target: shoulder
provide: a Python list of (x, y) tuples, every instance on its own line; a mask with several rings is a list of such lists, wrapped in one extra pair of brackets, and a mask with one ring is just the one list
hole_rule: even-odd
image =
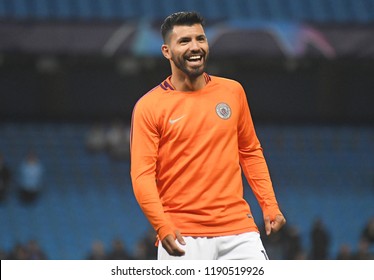
[(217, 84), (224, 87), (230, 88), (230, 89), (243, 91), (243, 87), (240, 82), (237, 81), (233, 79), (217, 76), (210, 76), (211, 80), (211, 81), (213, 84)]
[(219, 91), (228, 96), (229, 95), (236, 99), (237, 100), (242, 104), (247, 103), (246, 91), (240, 82), (236, 80), (218, 76), (211, 76), (212, 88), (211, 86), (212, 91), (216, 91), (215, 90)]
[(134, 107), (134, 109), (140, 110), (141, 109), (151, 108), (156, 107), (160, 99), (166, 92), (161, 86), (161, 84), (159, 84), (139, 98)]

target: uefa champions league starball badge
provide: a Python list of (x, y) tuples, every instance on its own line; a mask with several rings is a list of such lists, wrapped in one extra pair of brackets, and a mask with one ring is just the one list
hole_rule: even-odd
[(225, 120), (230, 118), (231, 114), (231, 109), (228, 104), (224, 103), (220, 103), (216, 105), (216, 112), (219, 117)]

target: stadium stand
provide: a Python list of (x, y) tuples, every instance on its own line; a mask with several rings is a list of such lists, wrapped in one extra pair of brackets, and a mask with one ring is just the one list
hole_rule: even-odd
[[(133, 195), (129, 172), (129, 161), (114, 161), (104, 153), (93, 154), (86, 151), (85, 138), (91, 124), (86, 123), (12, 122), (1, 121), (0, 126), (0, 150), (16, 177), (18, 165), (27, 150), (35, 149), (46, 167), (46, 183), (40, 198), (35, 205), (22, 205), (17, 196), (17, 184), (13, 179), (11, 192), (5, 201), (0, 204), (0, 250), (10, 251), (17, 243), (37, 239), (50, 259), (84, 259), (94, 240), (101, 240), (108, 248), (114, 238), (122, 237), (127, 248), (134, 253), (136, 244), (149, 231), (149, 226)], [(172, 12), (183, 10), (194, 10), (199, 12), (211, 23), (221, 27), (224, 20), (229, 28), (233, 22), (237, 24), (244, 23), (247, 28), (258, 22), (270, 25), (273, 21), (285, 31), (296, 27), (279, 24), (286, 22), (307, 22), (320, 26), (327, 24), (327, 32), (313, 32), (309, 29), (287, 33), (291, 39), (296, 34), (308, 34), (321, 45), (312, 44), (312, 51), (320, 50), (316, 46), (326, 46), (326, 42), (336, 42), (335, 49), (343, 58), (350, 53), (350, 44), (341, 44), (347, 37), (354, 42), (355, 57), (363, 58), (371, 53), (371, 28), (374, 21), (374, 0), (182, 0), (0, 0), (0, 30), (2, 34), (0, 67), (7, 63), (6, 53), (29, 53), (40, 48), (40, 53), (57, 53), (77, 44), (71, 53), (75, 57), (82, 53), (91, 53), (91, 48), (96, 47), (96, 53), (101, 54), (103, 44), (123, 21), (131, 23), (123, 33), (128, 35), (121, 46), (124, 54), (129, 54), (138, 27), (131, 22), (140, 22), (139, 31), (149, 31), (147, 23), (157, 23), (157, 32), (160, 21)], [(373, 216), (374, 186), (374, 131), (372, 126), (328, 125), (282, 125), (258, 124), (257, 131), (263, 146), (279, 201), (290, 225), (296, 225), (300, 230), (305, 251), (310, 249), (309, 233), (315, 217), (321, 216), (333, 238), (329, 258), (334, 258), (341, 244), (349, 244), (353, 250), (357, 248), (361, 231), (369, 218)], [(372, 72), (371, 68), (346, 79), (335, 79), (336, 83), (343, 81), (342, 85), (333, 89), (349, 88), (352, 95), (338, 93), (340, 97), (356, 103), (354, 109), (342, 106), (342, 110), (357, 110), (363, 117), (368, 110), (359, 111), (367, 104), (365, 95), (359, 93), (353, 85), (363, 84), (363, 90), (371, 88), (371, 79), (362, 79), (361, 74), (370, 76)], [(16, 103), (17, 97), (24, 98), (25, 104), (34, 102), (39, 81), (36, 73), (26, 71), (27, 78), (8, 95), (14, 113), (24, 109)], [(97, 76), (86, 73), (84, 68), (75, 67), (71, 80), (77, 84), (86, 83), (78, 100), (85, 100), (97, 84), (92, 82)], [(261, 225), (262, 215), (250, 190), (246, 187), (246, 197), (250, 201), (257, 223)], [(279, 93), (267, 107), (274, 114), (284, 96)], [(15, 83), (18, 72), (4, 71), (2, 81)], [(263, 43), (258, 38), (270, 39), (259, 35), (256, 39), (262, 51), (272, 45)], [(70, 38), (81, 38), (80, 34), (89, 34), (84, 39), (84, 45)], [(113, 86), (128, 88), (113, 78)], [(343, 25), (342, 33), (335, 31), (335, 25)], [(136, 83), (145, 82), (133, 76), (132, 81)], [(307, 109), (299, 105), (300, 115)], [(221, 44), (225, 49), (221, 53), (227, 52), (227, 45)], [(106, 74), (114, 77), (112, 72), (105, 70)], [(54, 97), (49, 97), (43, 104), (49, 102)], [(239, 33), (236, 40), (242, 44)], [(150, 38), (149, 33), (144, 32), (146, 38)], [(243, 44), (247, 50), (251, 48), (247, 44)], [(34, 90), (23, 91), (29, 87)], [(324, 41), (322, 34), (329, 40)], [(300, 84), (300, 90), (306, 86)], [(9, 92), (3, 91), (3, 97)], [(234, 40), (229, 38), (229, 45)]]
[[(11, 168), (15, 171), (24, 152), (29, 146), (37, 150), (47, 169), (46, 186), (37, 204), (33, 206), (23, 206), (18, 200), (14, 189), (6, 201), (0, 205), (0, 248), (8, 250), (18, 242), (25, 242), (31, 239), (37, 239), (50, 259), (83, 259), (95, 239), (102, 240), (108, 247), (114, 238), (121, 237), (129, 250), (133, 251), (137, 242), (142, 239), (148, 228), (148, 224), (134, 199), (129, 176), (129, 161), (113, 161), (104, 154), (89, 154), (84, 146), (85, 136), (90, 126), (86, 124), (62, 123), (1, 123), (0, 128), (0, 149), (6, 157)], [(372, 208), (372, 202), (374, 198), (373, 182), (374, 152), (374, 131), (371, 127), (324, 126), (281, 126), (259, 125), (257, 129), (265, 151), (279, 201), (287, 216), (289, 225), (297, 225), (300, 229), (305, 249), (309, 248), (309, 233), (312, 222), (316, 217), (322, 217), (332, 237), (331, 259), (335, 256), (340, 244), (349, 243), (353, 249), (357, 246), (361, 229), (373, 213), (367, 210)], [(246, 196), (251, 203), (253, 212), (260, 226), (261, 213), (251, 193), (247, 187)]]
[(59, 125), (47, 124), (1, 124), (0, 148), (6, 156), (15, 176), (20, 161), (24, 152), (30, 147), (37, 151), (46, 168), (46, 176), (45, 187), (37, 204), (28, 207), (21, 204), (16, 195), (17, 182), (13, 182), (13, 189), (7, 200), (0, 207), (1, 218), (0, 247), (8, 250), (17, 242), (25, 242), (32, 238), (38, 239), (51, 259), (81, 259), (89, 249), (93, 240), (99, 238), (109, 246), (112, 240), (117, 236), (124, 237), (129, 247), (133, 249), (136, 242), (147, 228), (143, 215), (134, 200), (128, 174), (129, 170), (129, 162), (119, 162), (113, 161), (104, 154), (94, 155), (88, 154), (85, 148), (85, 136), (88, 126), (64, 124)]
[(16, 20), (80, 20), (84, 21), (91, 20), (131, 20), (143, 18), (158, 21), (172, 12), (183, 10), (195, 10), (201, 13), (210, 21), (229, 19), (248, 18), (256, 20), (275, 20), (348, 23), (356, 22), (361, 23), (374, 22), (374, 1), (368, 0), (345, 1), (341, 0), (257, 0), (219, 0), (215, 1), (203, 0), (192, 0), (182, 1), (162, 0), (158, 1), (148, 0), (26, 0), (16, 0), (10, 1), (0, 0), (0, 18)]

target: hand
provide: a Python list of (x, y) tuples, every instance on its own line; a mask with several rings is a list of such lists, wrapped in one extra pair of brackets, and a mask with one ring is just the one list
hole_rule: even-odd
[[(169, 255), (174, 256), (183, 256), (185, 253), (185, 251), (180, 248), (177, 244), (172, 234), (169, 234), (161, 241), (162, 245)], [(184, 245), (186, 244), (182, 236), (179, 231), (175, 231), (176, 239), (180, 244)]]
[(273, 232), (278, 232), (283, 226), (286, 222), (286, 220), (283, 215), (279, 214), (277, 215), (276, 215), (275, 219), (271, 221), (269, 216), (264, 217), (266, 235), (268, 235), (268, 236)]

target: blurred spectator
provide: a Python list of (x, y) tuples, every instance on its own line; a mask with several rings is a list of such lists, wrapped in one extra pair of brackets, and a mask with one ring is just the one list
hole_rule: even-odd
[(134, 258), (138, 260), (146, 260), (147, 258), (147, 245), (142, 241), (144, 240), (141, 240), (137, 242), (134, 253)]
[(157, 248), (155, 244), (156, 240), (156, 234), (153, 229), (154, 228), (150, 228), (146, 233), (144, 237), (138, 241), (135, 252), (135, 258), (139, 260), (156, 260), (157, 258)]
[(129, 157), (130, 130), (128, 126), (124, 124), (121, 120), (115, 120), (111, 125), (108, 130), (106, 135), (107, 145), (107, 150), (109, 155), (114, 159), (119, 160), (128, 159)]
[(93, 240), (91, 247), (91, 251), (87, 254), (86, 259), (89, 260), (104, 260), (106, 259), (106, 255), (103, 242), (99, 240), (95, 240), (94, 242)]
[(28, 256), (27, 251), (24, 245), (20, 243), (17, 243), (12, 249), (7, 258), (9, 260), (27, 260)]
[(4, 260), (8, 259), (6, 252), (6, 251), (0, 248), (0, 260)]
[(271, 260), (281, 260), (285, 258), (284, 253), (284, 248), (287, 247), (286, 242), (286, 238), (287, 224), (283, 227), (277, 232), (270, 234), (272, 235), (267, 236), (264, 230), (265, 228), (264, 223), (260, 228), (262, 239), (263, 242), (266, 249), (267, 254)]
[(370, 245), (374, 245), (374, 216), (372, 217), (371, 217), (363, 229), (361, 234), (361, 238), (366, 240)]
[(339, 248), (336, 259), (339, 260), (352, 260), (353, 258), (351, 250), (351, 247), (347, 244), (342, 244)]
[(87, 135), (86, 136), (86, 147), (89, 152), (95, 153), (104, 151), (106, 147), (106, 130), (103, 124), (99, 123), (95, 123), (90, 129)]
[(112, 243), (112, 248), (110, 252), (108, 253), (107, 258), (107, 259), (112, 260), (128, 260), (133, 259), (131, 255), (129, 254), (125, 248), (124, 243), (119, 239), (114, 239)]
[(7, 195), (7, 193), (9, 190), (10, 185), (11, 173), (10, 169), (5, 162), (3, 154), (0, 153), (0, 202), (4, 201)]
[(369, 242), (365, 239), (361, 238), (359, 241), (358, 247), (356, 251), (354, 252), (353, 257), (354, 260), (373, 260), (374, 258), (373, 254), (371, 253), (369, 248), (370, 246)]
[(315, 260), (325, 260), (329, 258), (330, 237), (328, 232), (325, 226), (320, 218), (318, 218), (314, 221), (310, 234), (311, 242), (311, 246), (310, 259)]
[(259, 228), (261, 232), (262, 240), (266, 249), (268, 255), (271, 260), (298, 260), (307, 258), (304, 250), (302, 246), (302, 237), (300, 234), (299, 228), (295, 225), (286, 225), (277, 232), (273, 233), (269, 236), (264, 232), (265, 227), (263, 223)]
[(33, 239), (30, 239), (26, 245), (27, 257), (27, 259), (32, 260), (44, 260), (48, 259), (46, 254), (42, 249), (39, 244), (37, 240)]
[(38, 156), (35, 151), (29, 151), (26, 155), (20, 166), (20, 176), (19, 180), (20, 186), (20, 194), (22, 202), (29, 203), (35, 201), (38, 197), (43, 185), (44, 168)]
[(285, 228), (285, 234), (284, 241), (282, 242), (284, 245), (284, 259), (289, 260), (296, 260), (305, 259), (306, 257), (302, 247), (302, 242), (299, 229), (297, 226), (293, 225)]

